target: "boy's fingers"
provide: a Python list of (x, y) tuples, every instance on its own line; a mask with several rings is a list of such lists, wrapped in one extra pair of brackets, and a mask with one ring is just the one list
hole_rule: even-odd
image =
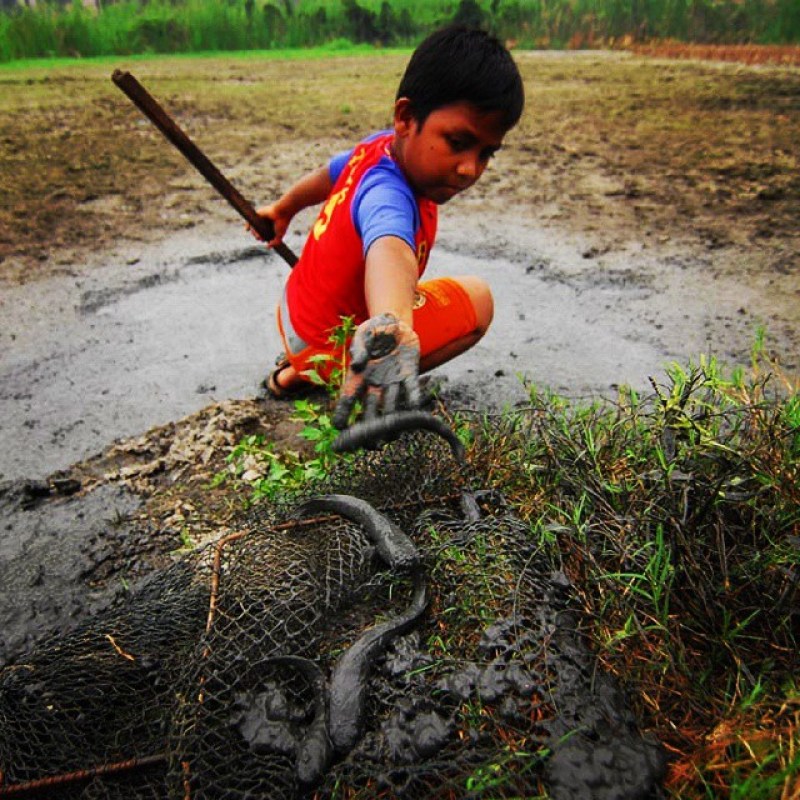
[(350, 352), (351, 358), (350, 366), (351, 370), (357, 373), (363, 373), (369, 359), (369, 354), (365, 344), (363, 335), (356, 331), (351, 344)]
[(394, 412), (397, 408), (400, 389), (400, 384), (396, 383), (392, 383), (384, 390), (383, 403), (383, 413), (388, 414)]
[(377, 418), (379, 414), (379, 409), (382, 392), (380, 388), (375, 386), (369, 386), (367, 389), (364, 405), (364, 411), (363, 416), (365, 420), (368, 420)]
[(331, 420), (334, 427), (339, 430), (343, 430), (347, 427), (351, 412), (355, 402), (355, 397), (342, 394), (336, 406)]
[(406, 402), (409, 408), (414, 409), (418, 408), (421, 404), (421, 394), (418, 377), (415, 374), (404, 379), (404, 384), (406, 395)]
[(263, 238), (250, 224), (245, 224), (245, 230), (258, 240), (264, 242)]
[(364, 377), (349, 370), (346, 382), (340, 393), (340, 397), (334, 410), (332, 421), (333, 426), (340, 430), (342, 430), (347, 427), (351, 412), (356, 402), (363, 391), (364, 385)]

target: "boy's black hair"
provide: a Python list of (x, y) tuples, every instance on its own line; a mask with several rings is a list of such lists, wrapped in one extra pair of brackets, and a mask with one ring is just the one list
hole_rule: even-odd
[(397, 96), (409, 98), (413, 116), (421, 126), (432, 111), (455, 102), (468, 101), (484, 112), (502, 111), (506, 130), (512, 128), (519, 120), (524, 104), (524, 89), (519, 71), (509, 52), (497, 38), (485, 31), (452, 24), (429, 35), (414, 51), (399, 85)]

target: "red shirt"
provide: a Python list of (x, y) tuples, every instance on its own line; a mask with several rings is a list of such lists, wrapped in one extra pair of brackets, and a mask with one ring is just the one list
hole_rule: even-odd
[(326, 348), (331, 331), (340, 325), (342, 316), (353, 316), (357, 325), (369, 318), (364, 289), (365, 265), (364, 243), (352, 205), (360, 185), (371, 171), (374, 182), (380, 182), (384, 174), (388, 182), (396, 183), (399, 179), (416, 204), (416, 208), (406, 203), (408, 210), (403, 212), (414, 216), (414, 241), (420, 276), (424, 272), (435, 238), (437, 223), (437, 207), (433, 201), (415, 197), (389, 151), (393, 133), (387, 133), (357, 144), (335, 183), (309, 235), (299, 260), (289, 275), (286, 286), (286, 300), (293, 329), (307, 344), (320, 348)]

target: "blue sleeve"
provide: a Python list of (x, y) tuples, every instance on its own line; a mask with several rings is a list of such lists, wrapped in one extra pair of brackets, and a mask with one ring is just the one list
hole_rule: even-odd
[(352, 209), (353, 220), (357, 231), (361, 237), (364, 257), (376, 239), (389, 235), (397, 237), (408, 243), (412, 250), (416, 251), (416, 232), (420, 224), (417, 203), (412, 191), (394, 165), (378, 164), (369, 171), (360, 182), (353, 200)]

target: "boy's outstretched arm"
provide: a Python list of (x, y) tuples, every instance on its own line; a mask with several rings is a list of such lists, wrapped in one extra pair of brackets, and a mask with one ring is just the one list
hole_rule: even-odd
[(351, 347), (351, 364), (333, 416), (333, 424), (340, 429), (346, 428), (355, 401), (363, 398), (365, 419), (396, 410), (400, 394), (404, 390), (406, 407), (415, 408), (421, 403), (418, 380), (420, 349), (418, 336), (413, 329), (413, 299), (418, 276), (418, 264), (413, 249), (403, 240), (392, 235), (378, 238), (370, 247), (366, 257), (365, 294), (370, 317), (357, 328)]
[[(257, 209), (257, 213), (261, 216), (272, 220), (275, 230), (275, 237), (266, 244), (273, 246), (282, 241), (291, 220), (297, 213), (307, 207), (320, 204), (326, 199), (332, 188), (328, 166), (324, 166), (300, 178), (279, 200), (270, 205)], [(248, 226), (248, 230), (257, 238), (261, 239), (256, 232)]]
[(407, 242), (395, 236), (382, 236), (374, 241), (367, 252), (365, 268), (365, 296), (368, 310), (371, 317), (386, 313), (392, 314), (410, 327), (413, 323), (412, 309), (419, 270), (415, 254)]

